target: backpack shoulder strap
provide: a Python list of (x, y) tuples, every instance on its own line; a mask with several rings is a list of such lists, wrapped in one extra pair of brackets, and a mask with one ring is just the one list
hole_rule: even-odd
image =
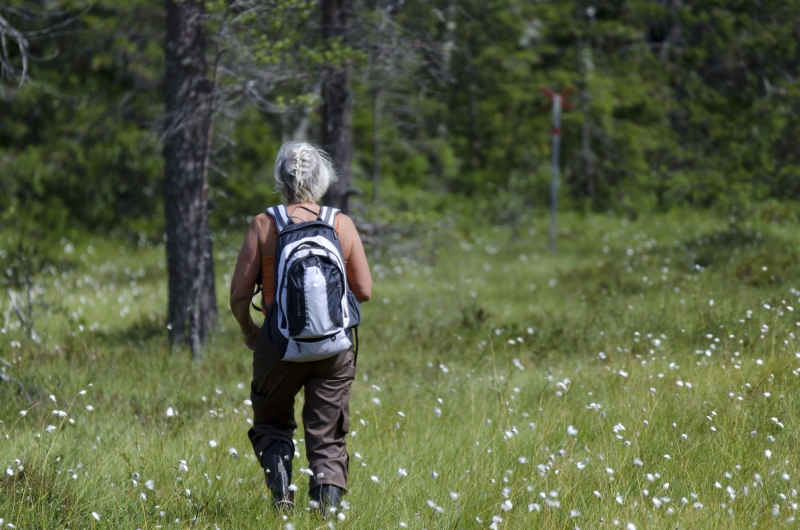
[(320, 212), (318, 219), (326, 224), (335, 230), (337, 217), (340, 210), (332, 207), (322, 206)]
[(265, 213), (273, 218), (278, 235), (290, 224), (292, 223), (287, 214), (286, 209), (284, 205), (278, 205), (266, 209)]

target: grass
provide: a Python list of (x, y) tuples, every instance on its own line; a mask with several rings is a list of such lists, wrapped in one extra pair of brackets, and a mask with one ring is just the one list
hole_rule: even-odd
[[(534, 217), (523, 229), (463, 227), (433, 230), (401, 255), (385, 254), (372, 270), (376, 281), (372, 301), (365, 305), (357, 376), (351, 400), (349, 506), (337, 528), (657, 528), (780, 527), (794, 522), (798, 498), (798, 419), (800, 412), (797, 267), (800, 241), (796, 219), (757, 212), (736, 221), (695, 212), (654, 215), (631, 222), (607, 216), (564, 217), (557, 256), (546, 252), (546, 219)], [(34, 277), (38, 344), (27, 338), (14, 312), (9, 313), (0, 338), (4, 373), (20, 382), (33, 399), (31, 404), (13, 383), (0, 383), (0, 518), (21, 528), (320, 528), (327, 524), (307, 511), (307, 477), (296, 472), (299, 510), (286, 518), (270, 510), (262, 475), (245, 435), (253, 414), (248, 404), (251, 358), (228, 311), (221, 306), (220, 326), (198, 364), (184, 351), (169, 351), (163, 328), (166, 280), (161, 247), (88, 238), (63, 244), (72, 252)], [(241, 234), (220, 234), (216, 244), (219, 299), (223, 302)], [(302, 430), (297, 432), (298, 468), (306, 466)]]

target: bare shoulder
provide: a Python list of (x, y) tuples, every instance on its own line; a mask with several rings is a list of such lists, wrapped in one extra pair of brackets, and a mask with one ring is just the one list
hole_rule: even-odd
[(348, 235), (357, 233), (356, 227), (353, 221), (349, 216), (345, 214), (340, 212), (338, 215), (339, 219), (339, 231), (341, 235), (347, 233)]
[(271, 217), (264, 213), (260, 213), (253, 218), (250, 224), (250, 230), (254, 231), (261, 236), (266, 236), (270, 231), (272, 227), (273, 221)]
[(264, 213), (260, 213), (252, 219), (248, 230), (254, 237), (260, 248), (262, 255), (272, 255), (274, 244), (274, 239), (271, 235), (274, 230), (273, 226), (274, 222), (272, 218)]

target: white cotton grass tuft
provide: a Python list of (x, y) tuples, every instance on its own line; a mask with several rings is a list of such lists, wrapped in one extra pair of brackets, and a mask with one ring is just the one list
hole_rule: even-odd
[(274, 174), (275, 190), (283, 196), (285, 202), (289, 203), (316, 202), (320, 200), (328, 189), (331, 183), (336, 182), (338, 178), (329, 155), (324, 151), (311, 143), (302, 141), (289, 141), (282, 145), (276, 158)]
[(218, 442), (214, 440), (210, 440), (209, 439), (208, 444), (211, 448), (214, 448), (218, 446)]
[(567, 435), (571, 437), (577, 436), (579, 430), (572, 425), (567, 426)]
[(91, 512), (91, 516), (97, 521), (99, 522), (101, 519), (101, 517), (99, 513), (95, 512)]

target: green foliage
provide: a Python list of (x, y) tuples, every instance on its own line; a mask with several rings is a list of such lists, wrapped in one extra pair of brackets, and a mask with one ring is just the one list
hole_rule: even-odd
[[(321, 42), (319, 3), (309, 0), (254, 4), (246, 10), (216, 0), (208, 2), (209, 65), (215, 64), (216, 38), (222, 34), (220, 90), (223, 95), (216, 122), (211, 177), (212, 217), (217, 228), (258, 211), (278, 198), (269, 194), (272, 158), (280, 142), (295, 135), (318, 139), (319, 76), (326, 67), (349, 65), (353, 100), (355, 186), (371, 192), (374, 162), (373, 95), (380, 90), (380, 208), (404, 208), (417, 191), (448, 195), (442, 202), (471, 202), (488, 211), (506, 209), (517, 219), (526, 208), (546, 206), (550, 166), (550, 114), (540, 89), (573, 90), (562, 128), (562, 207), (570, 211), (615, 210), (629, 215), (686, 205), (732, 211), (770, 198), (800, 198), (800, 155), (795, 140), (800, 134), (800, 13), (795, 1), (771, 0), (762, 5), (699, 0), (678, 5), (647, 0), (536, 2), (513, 0), (409, 0), (399, 4), (353, 1), (349, 34)], [(131, 229), (158, 236), (162, 230), (162, 147), (164, 10), (160, 1), (98, 1), (78, 20), (76, 29), (31, 42), (33, 55), (54, 59), (30, 63), (30, 83), (0, 85), (0, 183), (6, 192), (0, 199), (1, 210), (41, 221), (54, 228)], [(24, 31), (42, 29), (84, 10), (82, 2), (49, 3), (45, 19), (28, 19), (2, 7), (5, 18)], [(363, 211), (372, 192), (354, 200)]]

